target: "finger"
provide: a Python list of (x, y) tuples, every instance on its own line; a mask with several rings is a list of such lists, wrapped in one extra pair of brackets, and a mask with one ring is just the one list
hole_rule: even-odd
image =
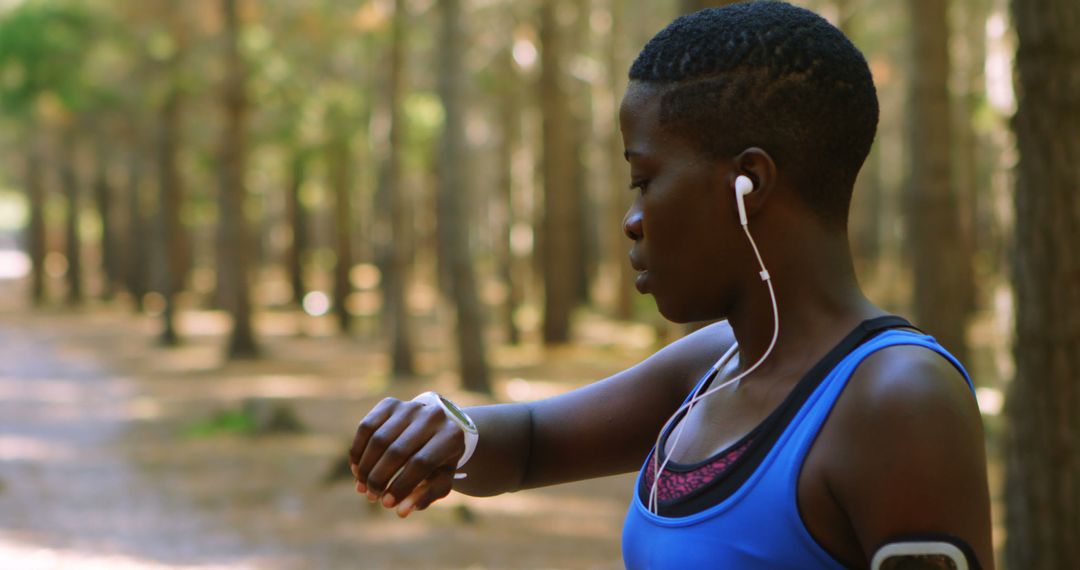
[(368, 487), (369, 496), (381, 494), (392, 477), (409, 456), (424, 445), (432, 436), (436, 427), (426, 417), (417, 422), (417, 414), (423, 413), (423, 405), (412, 403), (402, 403), (395, 411), (391, 418), (386, 421), (371, 436), (358, 464), (358, 479)]
[(425, 480), (415, 487), (411, 494), (401, 501), (397, 507), (396, 512), (400, 518), (406, 518), (415, 508), (417, 502), (427, 491), (429, 485), (427, 481)]
[(366, 485), (360, 482), (358, 468), (355, 464), (350, 464), (350, 468), (355, 481), (356, 492), (362, 494), (366, 493), (367, 489)]
[[(447, 426), (445, 414), (441, 410), (430, 407), (422, 407), (413, 415), (407, 428), (389, 445), (368, 474), (367, 483), (368, 487), (377, 491), (386, 492), (390, 486), (398, 481), (403, 472), (408, 471), (408, 487), (402, 489), (399, 484), (397, 493), (385, 498), (385, 506), (389, 507), (396, 503), (395, 497), (403, 497), (409, 494), (412, 488), (447, 460), (454, 449), (452, 441), (445, 435), (439, 436), (440, 430), (444, 433), (451, 433), (455, 430), (460, 431), (456, 426)], [(431, 447), (427, 447), (434, 437), (435, 441)]]
[(372, 485), (369, 480), (370, 472), (390, 445), (394, 443), (410, 423), (412, 413), (410, 409), (397, 408), (391, 417), (382, 423), (370, 436), (357, 461), (357, 480), (371, 489)]
[[(410, 495), (415, 487), (433, 475), (437, 469), (444, 467), (452, 467), (465, 448), (459, 428), (456, 433), (443, 431), (435, 435), (418, 450), (410, 452), (405, 460), (396, 468), (401, 470), (390, 484), (384, 497), (383, 505), (389, 508), (395, 505), (396, 499)], [(391, 456), (389, 452), (384, 457), (384, 461)]]
[(371, 436), (390, 418), (397, 405), (401, 404), (400, 400), (392, 398), (386, 398), (381, 401), (359, 422), (349, 454), (350, 465), (354, 466), (358, 464)]
[(447, 496), (452, 489), (453, 479), (453, 468), (445, 467), (436, 471), (433, 477), (421, 482), (412, 493), (398, 505), (397, 512), (398, 516), (404, 518), (415, 510), (424, 510), (433, 503)]
[(421, 510), (428, 508), (431, 504), (448, 496), (453, 487), (453, 476), (454, 470), (448, 467), (439, 471), (435, 476), (428, 480), (427, 490), (421, 495), (416, 504), (416, 509)]

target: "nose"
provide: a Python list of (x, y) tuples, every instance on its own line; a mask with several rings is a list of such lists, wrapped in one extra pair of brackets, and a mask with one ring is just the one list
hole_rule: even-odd
[(624, 234), (633, 241), (639, 241), (642, 237), (642, 218), (641, 211), (635, 207), (632, 207), (625, 216), (623, 222), (623, 226)]

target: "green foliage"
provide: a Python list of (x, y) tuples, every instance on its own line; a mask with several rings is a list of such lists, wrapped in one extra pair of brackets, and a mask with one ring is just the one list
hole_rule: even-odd
[(95, 27), (99, 17), (81, 5), (71, 2), (36, 0), (27, 0), (0, 18), (0, 104), (6, 113), (26, 117), (35, 111), (35, 107), (49, 101), (58, 101), (65, 111), (79, 111), (89, 102), (88, 94), (92, 92), (86, 82), (84, 65), (95, 36)]
[(443, 122), (445, 118), (445, 113), (438, 95), (429, 91), (419, 91), (409, 94), (405, 101), (404, 109), (409, 130), (409, 141), (424, 144), (429, 143), (437, 138), (441, 132)]
[(276, 434), (294, 434), (306, 431), (305, 427), (292, 408), (287, 402), (264, 398), (250, 398), (243, 401), (238, 408), (224, 409), (216, 411), (207, 418), (200, 419), (188, 425), (183, 431), (185, 437), (196, 439), (231, 435), (258, 436)]
[(422, 91), (418, 90), (408, 94), (403, 103), (406, 142), (404, 146), (404, 157), (406, 168), (419, 170), (429, 168), (429, 163), (433, 158), (432, 151), (441, 133), (445, 115), (444, 109), (438, 95), (431, 91)]
[(253, 415), (243, 409), (227, 409), (215, 412), (210, 417), (197, 420), (186, 427), (183, 432), (185, 437), (198, 439), (226, 435), (253, 435), (256, 431), (256, 423)]

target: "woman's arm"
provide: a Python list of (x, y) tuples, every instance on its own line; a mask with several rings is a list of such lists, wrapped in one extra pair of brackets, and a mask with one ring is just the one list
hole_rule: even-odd
[(889, 347), (867, 358), (852, 377), (833, 414), (831, 430), (841, 438), (827, 476), (830, 490), (847, 514), (867, 561), (880, 546), (904, 536), (934, 534), (952, 536), (970, 546), (985, 570), (994, 568), (983, 430), (978, 406), (961, 373), (941, 356), (918, 346)]
[(657, 433), (697, 380), (732, 341), (727, 323), (708, 326), (669, 345), (638, 365), (606, 379), (556, 397), (537, 402), (474, 407), (467, 410), (479, 429), (479, 445), (463, 471), (468, 474), (466, 479), (453, 481), (453, 469), (464, 450), (462, 430), (437, 408), (393, 399), (382, 400), (360, 423), (349, 455), (360, 491), (372, 498), (382, 497), (384, 507), (399, 506), (399, 514), (406, 515), (414, 508), (423, 508), (455, 489), (467, 494), (481, 496), (625, 472), (637, 468), (656, 439)]

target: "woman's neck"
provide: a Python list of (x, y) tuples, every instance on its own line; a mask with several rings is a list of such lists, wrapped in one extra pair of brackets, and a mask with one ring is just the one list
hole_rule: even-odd
[[(783, 256), (763, 250), (764, 263), (769, 272), (776, 299), (779, 327), (775, 345), (756, 373), (763, 373), (801, 366), (807, 358), (831, 347), (863, 320), (886, 314), (866, 299), (858, 285), (845, 239), (841, 236), (829, 243), (817, 239), (815, 248), (798, 251), (787, 250)], [(774, 331), (773, 307), (767, 283), (758, 281), (745, 287), (745, 292), (727, 316), (739, 346), (739, 359), (744, 370), (758, 361), (772, 342)]]

